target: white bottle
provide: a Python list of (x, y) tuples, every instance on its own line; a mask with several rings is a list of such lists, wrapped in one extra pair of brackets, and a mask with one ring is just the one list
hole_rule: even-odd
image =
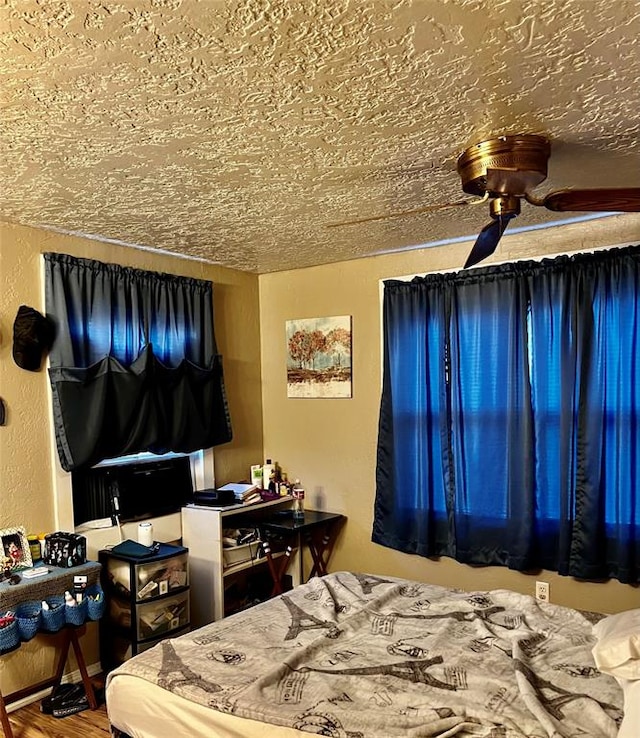
[(293, 506), (293, 516), (294, 520), (304, 520), (304, 502), (305, 490), (301, 485), (299, 479), (296, 479), (292, 491), (292, 495), (294, 499)]

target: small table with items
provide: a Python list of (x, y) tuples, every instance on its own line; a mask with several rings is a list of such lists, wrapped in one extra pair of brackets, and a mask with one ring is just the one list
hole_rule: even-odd
[[(343, 514), (311, 510), (305, 510), (302, 517), (295, 517), (292, 510), (285, 510), (276, 512), (261, 523), (262, 536), (265, 543), (264, 549), (274, 586), (272, 594), (280, 594), (282, 590), (282, 578), (287, 567), (294, 546), (299, 549), (299, 571), (300, 583), (305, 582), (302, 547), (306, 545), (311, 555), (313, 563), (308, 578), (327, 574), (327, 565), (341, 526), (345, 519)], [(271, 542), (274, 538), (285, 542), (287, 555), (276, 561), (271, 554)]]
[[(48, 572), (42, 576), (27, 578), (20, 572), (4, 577), (0, 584), (0, 614), (15, 613), (16, 617), (1, 628), (0, 657), (18, 649), (22, 643), (39, 634), (52, 634), (62, 631), (62, 635), (55, 675), (31, 688), (4, 697), (0, 690), (0, 721), (6, 738), (12, 738), (12, 732), (5, 706), (49, 686), (58, 687), (61, 682), (70, 647), (73, 648), (90, 708), (97, 709), (97, 702), (79, 643), (78, 633), (83, 631), (85, 621), (99, 619), (104, 609), (104, 597), (99, 586), (100, 564), (96, 562), (88, 562), (68, 568), (47, 566)], [(73, 592), (75, 576), (86, 577), (86, 594), (74, 607), (64, 601), (64, 592)], [(52, 603), (45, 619), (40, 608), (42, 602)], [(25, 618), (20, 617), (23, 610)]]

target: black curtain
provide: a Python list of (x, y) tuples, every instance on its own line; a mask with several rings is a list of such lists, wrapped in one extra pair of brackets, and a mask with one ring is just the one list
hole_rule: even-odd
[(146, 271), (48, 252), (45, 257), (46, 312), (56, 325), (56, 337), (50, 355), (50, 375), (57, 446), (62, 467), (68, 471), (107, 459), (147, 451), (159, 454), (170, 452), (187, 453), (231, 441), (232, 433), (223, 380), (222, 359), (217, 352), (213, 321), (213, 286), (207, 281)]

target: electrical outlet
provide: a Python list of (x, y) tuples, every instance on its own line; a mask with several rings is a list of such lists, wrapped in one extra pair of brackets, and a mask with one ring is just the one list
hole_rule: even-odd
[(535, 595), (538, 600), (545, 602), (549, 602), (549, 583), (542, 581), (537, 581), (536, 584)]

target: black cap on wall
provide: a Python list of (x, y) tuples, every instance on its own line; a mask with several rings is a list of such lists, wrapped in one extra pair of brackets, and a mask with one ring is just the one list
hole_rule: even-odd
[(39, 371), (43, 357), (52, 346), (54, 338), (54, 327), (52, 322), (32, 307), (22, 305), (19, 309), (13, 325), (13, 347), (12, 352), (15, 363), (21, 368), (30, 371)]

